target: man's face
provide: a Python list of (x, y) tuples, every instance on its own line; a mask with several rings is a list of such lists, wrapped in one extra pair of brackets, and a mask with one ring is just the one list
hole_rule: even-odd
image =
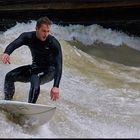
[(45, 41), (49, 34), (50, 33), (51, 25), (43, 24), (39, 27), (36, 27), (36, 34), (37, 38), (41, 40), (41, 41)]

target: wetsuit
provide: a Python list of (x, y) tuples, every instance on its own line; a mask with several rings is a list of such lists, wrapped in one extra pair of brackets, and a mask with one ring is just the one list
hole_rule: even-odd
[(50, 34), (44, 42), (40, 40), (36, 37), (36, 33), (37, 32), (34, 31), (30, 32), (26, 32), (22, 33), (19, 37), (7, 46), (4, 52), (10, 55), (14, 50), (22, 46), (23, 45), (27, 45), (29, 48), (31, 52), (32, 58), (32, 64), (19, 67), (11, 71), (6, 74), (5, 79), (4, 86), (5, 100), (11, 100), (13, 97), (15, 90), (14, 82), (18, 81), (23, 82), (31, 82), (31, 86), (30, 88), (28, 102), (31, 103), (35, 103), (37, 100), (38, 96), (40, 92), (40, 84), (43, 84), (50, 81), (54, 79), (54, 82), (53, 87), (59, 87), (59, 85), (62, 73), (62, 52), (60, 44), (57, 40), (56, 38), (51, 35)]

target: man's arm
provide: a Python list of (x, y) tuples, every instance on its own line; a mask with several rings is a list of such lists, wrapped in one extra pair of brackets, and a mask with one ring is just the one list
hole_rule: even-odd
[(4, 64), (5, 64), (9, 63), (10, 65), (10, 54), (16, 49), (23, 45), (24, 45), (24, 34), (21, 34), (21, 35), (7, 46), (3, 54), (1, 54), (0, 59), (1, 60), (2, 60)]
[(59, 84), (61, 79), (62, 73), (62, 52), (61, 47), (58, 41), (57, 43), (56, 41), (57, 45), (56, 43), (57, 47), (57, 51), (55, 59), (56, 64), (55, 62), (55, 69), (54, 82), (53, 87), (55, 87), (59, 88)]
[(56, 39), (55, 44), (55, 46), (57, 50), (55, 61), (56, 62), (55, 65), (55, 71), (54, 80), (53, 89), (52, 87), (50, 95), (52, 100), (54, 101), (58, 99), (59, 99), (59, 84), (61, 79), (62, 73), (62, 52), (61, 47), (58, 41)]
[(9, 44), (6, 48), (4, 52), (5, 53), (10, 55), (13, 51), (23, 45), (24, 45), (25, 41), (25, 33), (22, 33), (19, 37)]

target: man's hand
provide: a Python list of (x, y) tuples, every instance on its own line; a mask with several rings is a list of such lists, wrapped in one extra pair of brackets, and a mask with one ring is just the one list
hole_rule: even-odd
[(51, 100), (56, 101), (58, 98), (59, 100), (59, 88), (55, 87), (54, 86), (51, 90), (50, 94)]
[(10, 55), (9, 55), (5, 53), (4, 53), (0, 55), (0, 61), (1, 59), (3, 63), (6, 64), (8, 64), (6, 63), (10, 64)]

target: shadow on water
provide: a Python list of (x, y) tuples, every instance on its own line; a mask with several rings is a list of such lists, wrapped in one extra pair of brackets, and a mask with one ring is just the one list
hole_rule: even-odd
[(97, 43), (97, 42), (92, 45), (86, 46), (81, 43), (82, 42), (74, 41), (69, 41), (70, 44), (77, 47), (79, 49), (88, 54), (92, 56), (98, 57), (104, 59), (108, 61), (113, 61), (111, 62), (119, 63), (124, 65), (129, 66), (139, 67), (140, 65), (140, 51), (138, 51), (125, 45), (117, 46), (113, 46), (109, 44)]

